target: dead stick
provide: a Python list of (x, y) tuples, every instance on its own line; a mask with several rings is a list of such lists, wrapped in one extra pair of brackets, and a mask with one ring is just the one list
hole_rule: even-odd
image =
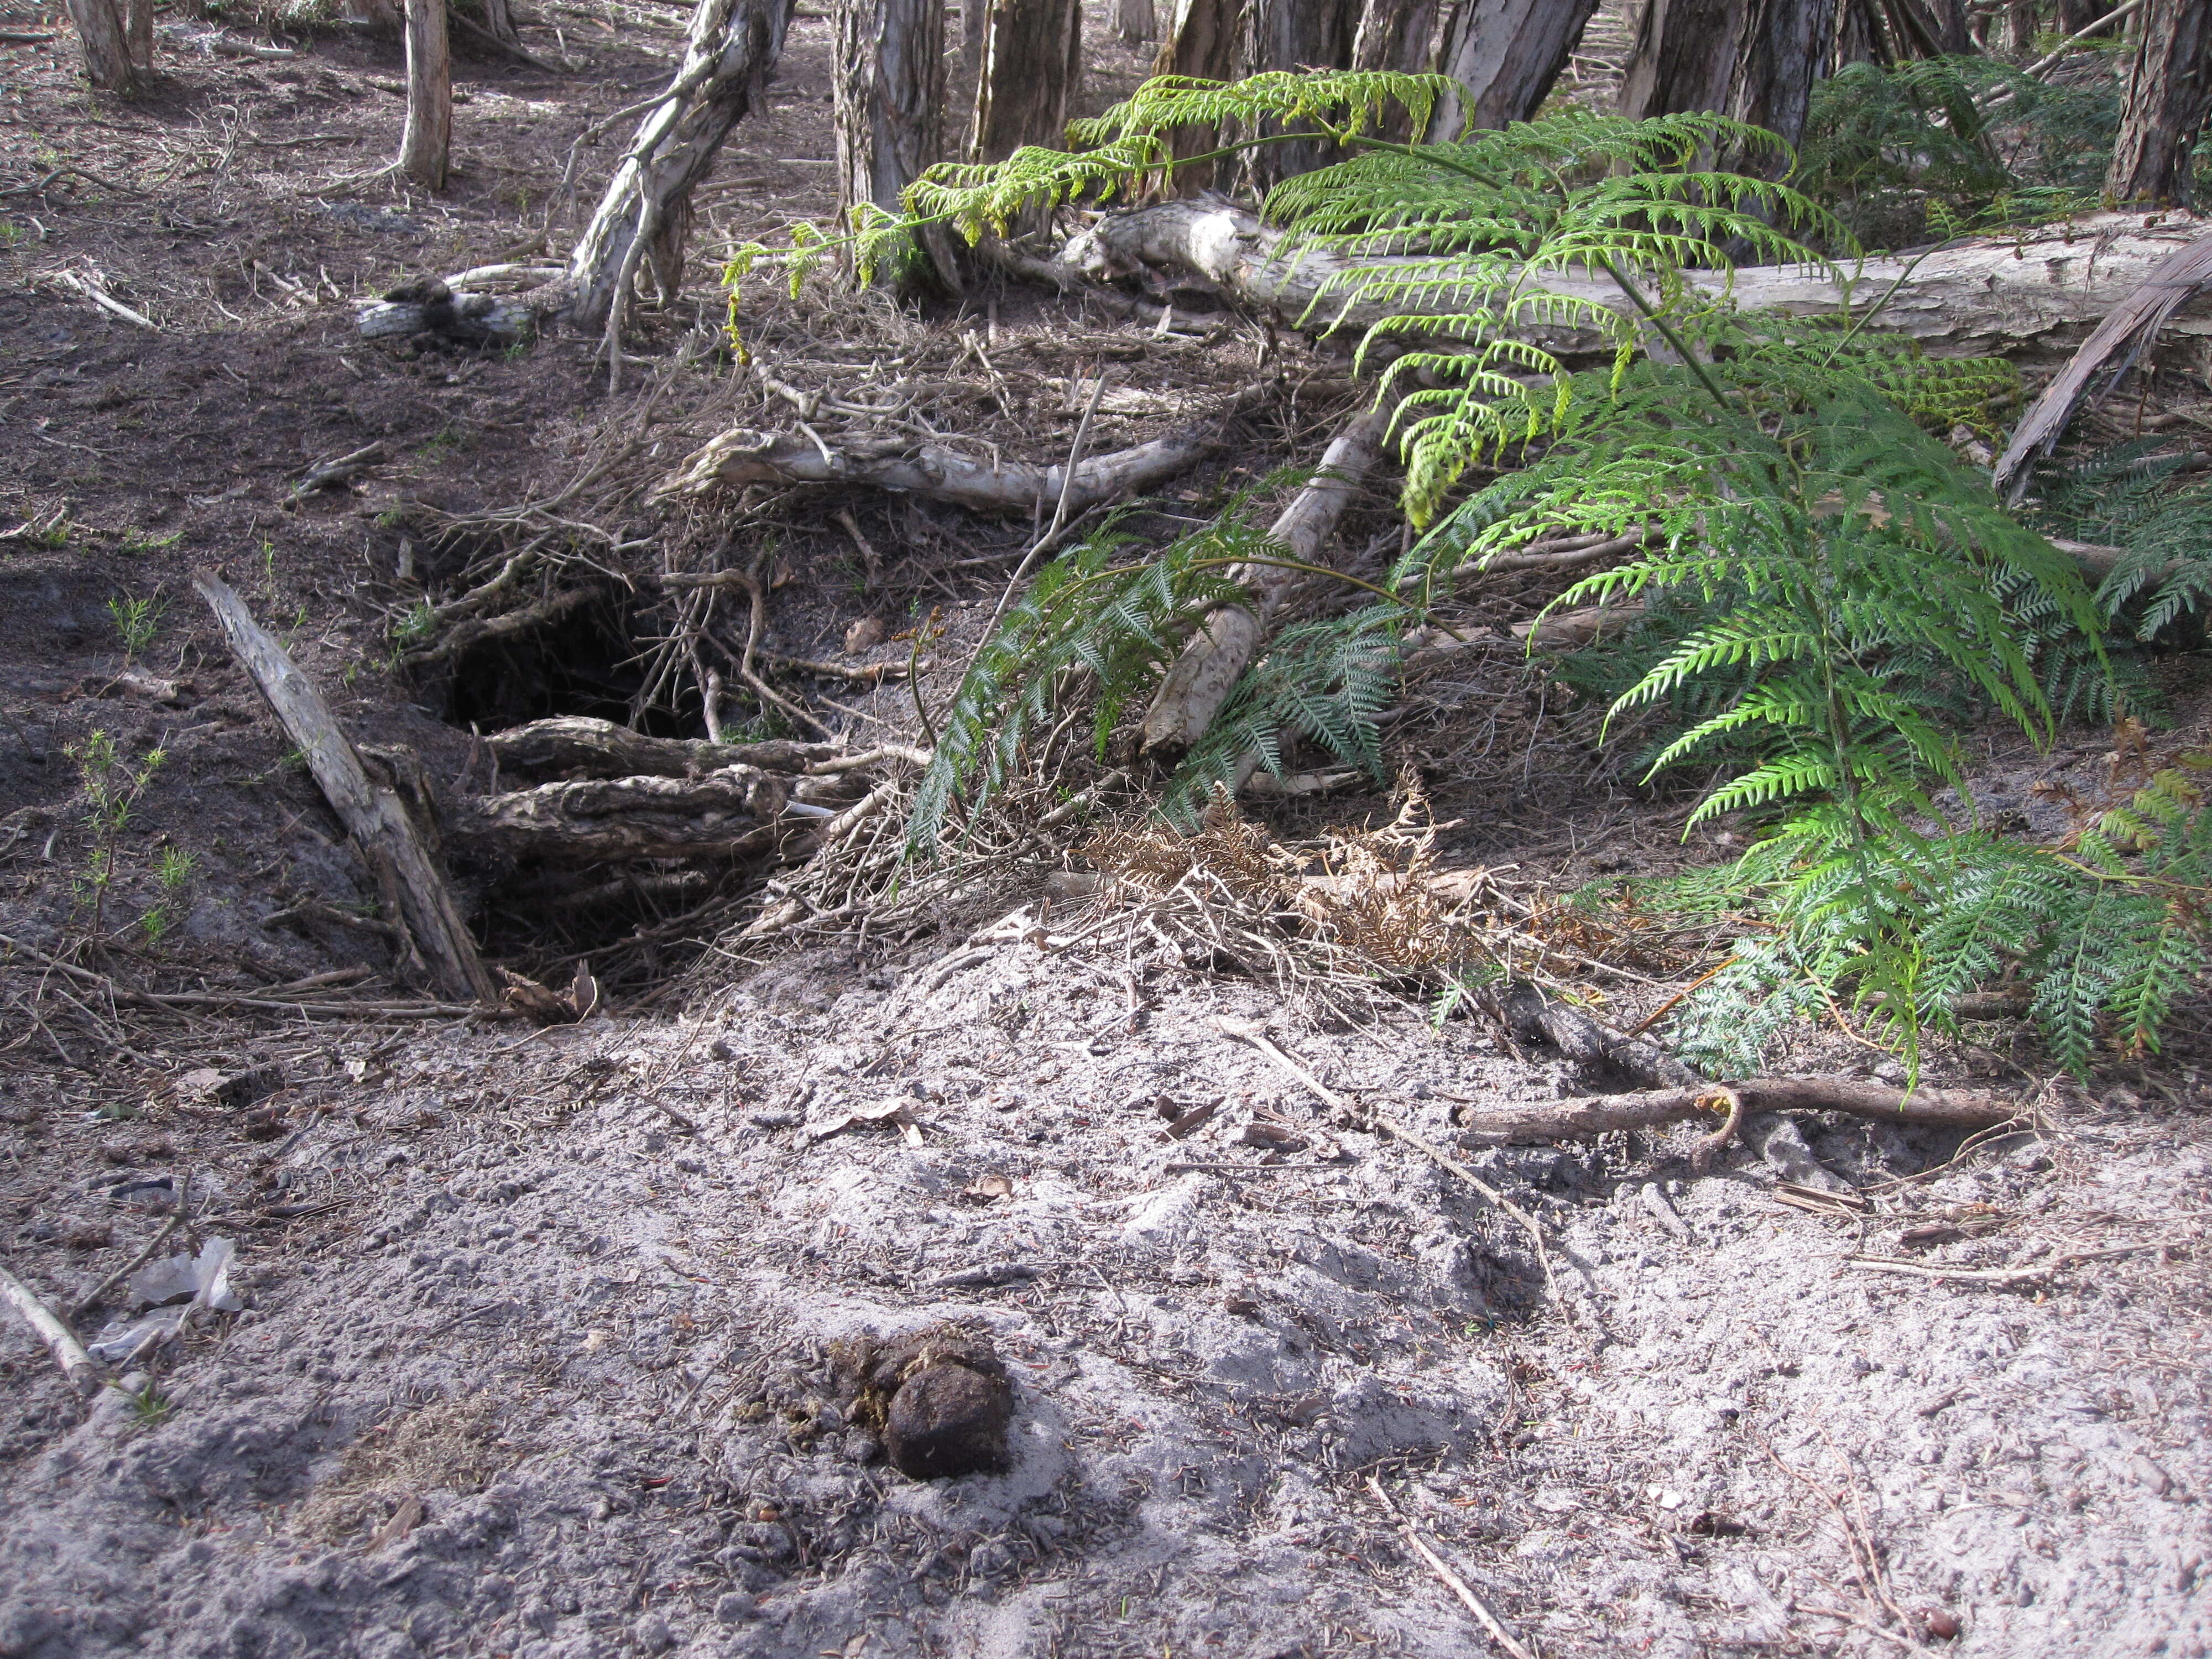
[(1475, 1616), (1497, 1644), (1515, 1659), (1534, 1659), (1529, 1650), (1523, 1645), (1454, 1570), (1449, 1567), (1409, 1519), (1401, 1515), (1376, 1476), (1367, 1476), (1368, 1486), (1389, 1514), (1402, 1526), (1407, 1538), (1427, 1565)]
[(95, 1308), (112, 1289), (152, 1259), (180, 1224), (183, 1206), (180, 1200), (178, 1211), (168, 1217), (149, 1243), (132, 1259), (111, 1274), (77, 1302), (71, 1313), (71, 1318), (81, 1318)]
[(1545, 1276), (1547, 1294), (1556, 1294), (1556, 1281), (1540, 1227), (1532, 1217), (1464, 1164), (1452, 1158), (1417, 1133), (1389, 1118), (1378, 1116), (1374, 1120), (1378, 1129), (1427, 1156), (1441, 1167), (1470, 1184), (1492, 1205), (1507, 1213), (1522, 1227), (1530, 1239)]
[(58, 1365), (81, 1395), (89, 1395), (100, 1386), (101, 1372), (83, 1347), (62, 1322), (23, 1283), (4, 1268), (0, 1268), (0, 1293), (46, 1344)]

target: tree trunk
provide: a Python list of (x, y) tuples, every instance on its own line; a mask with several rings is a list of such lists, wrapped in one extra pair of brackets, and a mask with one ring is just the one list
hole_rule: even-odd
[(153, 67), (153, 32), (155, 7), (155, 0), (125, 0), (125, 20), (126, 46), (134, 70), (140, 74), (149, 72)]
[(1840, 0), (1833, 63), (1838, 70), (1857, 63), (1872, 62), (1886, 66), (1894, 61), (1880, 0)]
[[(1293, 71), (1308, 69), (1340, 70), (1350, 67), (1360, 15), (1359, 0), (1253, 0), (1254, 71)], [(1255, 190), (1262, 192), (1284, 179), (1315, 170), (1338, 159), (1337, 151), (1319, 138), (1272, 143), (1248, 152), (1244, 159)], [(1291, 131), (1279, 123), (1266, 122), (1257, 131), (1263, 134)]]
[(1431, 69), (1440, 7), (1438, 0), (1365, 0), (1356, 30), (1352, 63), (1356, 69), (1420, 73)]
[[(1802, 139), (1814, 82), (1830, 50), (1837, 0), (1646, 0), (1622, 87), (1620, 112), (1634, 118), (1686, 112), (1717, 112), (1774, 131), (1793, 146)], [(1787, 164), (1778, 156), (1756, 155), (1715, 158), (1714, 166), (1729, 170), (1760, 170), (1772, 175)]]
[(2121, 123), (2106, 183), (2106, 195), (2120, 202), (2148, 201), (2188, 205), (2191, 197), (2191, 151), (2212, 106), (2212, 0), (2152, 0), (2140, 16), (2141, 27), (2124, 94)]
[(444, 189), (449, 164), (452, 97), (446, 0), (405, 0), (405, 52), (407, 71), (407, 110), (398, 167), (406, 176), (434, 191)]
[(987, 36), (969, 146), (972, 161), (995, 162), (1025, 144), (1060, 148), (1065, 143), (1069, 101), (1080, 82), (1082, 13), (1079, 0), (992, 0), (986, 21)]
[[(853, 211), (866, 203), (892, 215), (901, 210), (902, 192), (925, 168), (940, 159), (945, 84), (944, 0), (835, 0), (832, 13), (835, 57), (833, 65), (840, 218), (851, 225)], [(940, 277), (950, 283), (955, 274), (949, 238), (922, 235)]]
[(1443, 141), (1469, 131), (1498, 128), (1531, 118), (1568, 62), (1596, 7), (1596, 0), (1462, 0), (1450, 19), (1442, 54), (1441, 71), (1470, 89), (1474, 98), (1463, 107), (1458, 99), (1439, 113), (1431, 134)]
[(1125, 45), (1133, 48), (1157, 39), (1158, 25), (1153, 0), (1116, 0), (1115, 9), (1115, 27), (1116, 33)]
[(641, 121), (629, 150), (615, 170), (592, 220), (574, 246), (568, 270), (576, 292), (565, 313), (570, 324), (617, 333), (639, 265), (650, 258), (663, 295), (672, 297), (678, 289), (693, 189), (706, 177), (731, 130), (750, 111), (774, 76), (795, 0), (697, 0), (679, 68), (660, 100)]
[[(1222, 81), (1236, 78), (1241, 61), (1241, 0), (1172, 0), (1166, 32), (1153, 67), (1153, 74)], [(1170, 185), (1170, 193), (1190, 196), (1214, 187), (1230, 171), (1219, 161), (1177, 169)], [(1167, 136), (1172, 152), (1180, 158), (1198, 155), (1220, 147), (1219, 130), (1206, 125), (1176, 128)]]
[(78, 35), (90, 84), (97, 89), (122, 93), (132, 92), (137, 85), (123, 15), (115, 0), (68, 0), (68, 8)]
[(502, 46), (515, 46), (520, 45), (519, 31), (514, 20), (510, 0), (483, 0), (486, 32)]

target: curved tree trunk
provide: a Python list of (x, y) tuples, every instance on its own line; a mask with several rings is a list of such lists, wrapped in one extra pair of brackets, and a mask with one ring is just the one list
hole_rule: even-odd
[(630, 286), (648, 258), (664, 296), (677, 292), (690, 217), (690, 192), (708, 174), (727, 134), (751, 110), (775, 74), (795, 0), (698, 0), (690, 26), (684, 58), (665, 94), (643, 119), (570, 257), (569, 274), (575, 293), (564, 314), (571, 324), (617, 334)]
[(1596, 0), (1462, 0), (1449, 20), (1439, 69), (1474, 93), (1472, 104), (1455, 99), (1439, 113), (1431, 132), (1440, 142), (1456, 138), (1464, 131), (1498, 128), (1532, 117), (1567, 64), (1596, 8)]
[(406, 176), (434, 191), (444, 189), (449, 165), (452, 100), (447, 0), (405, 0), (405, 46), (407, 73), (407, 108), (398, 167)]
[(992, 0), (985, 20), (986, 39), (969, 145), (971, 160), (995, 162), (1026, 144), (1059, 148), (1064, 142), (1070, 100), (1080, 82), (1082, 13), (1079, 0)]
[(116, 0), (68, 0), (68, 6), (84, 57), (87, 74), (93, 88), (125, 94), (136, 88), (137, 82), (124, 19)]
[(2125, 85), (2120, 127), (2106, 177), (2106, 193), (2114, 200), (2189, 204), (2191, 196), (2191, 152), (2212, 107), (2212, 0), (2152, 0), (2141, 18), (2141, 30)]

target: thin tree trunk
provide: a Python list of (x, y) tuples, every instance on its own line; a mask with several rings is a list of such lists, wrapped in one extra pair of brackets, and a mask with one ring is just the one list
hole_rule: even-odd
[(969, 146), (972, 160), (981, 161), (1000, 161), (1019, 147), (1034, 144), (1058, 148), (1064, 143), (1070, 100), (1081, 81), (1081, 13), (1080, 0), (992, 0), (985, 22), (986, 40)]
[(1494, 129), (1532, 117), (1566, 65), (1596, 8), (1596, 0), (1461, 0), (1450, 20), (1442, 52), (1441, 72), (1466, 86), (1474, 96), (1464, 107), (1456, 100), (1438, 116), (1431, 133), (1446, 141), (1466, 131)]
[(2120, 126), (2106, 180), (2106, 194), (2118, 202), (2151, 201), (2188, 205), (2191, 200), (2191, 151), (2212, 106), (2212, 0), (2153, 0), (2139, 16), (2141, 28), (2124, 88)]
[(78, 35), (90, 84), (98, 89), (124, 94), (135, 89), (137, 82), (123, 16), (115, 0), (68, 0), (68, 8)]
[(124, 13), (127, 49), (135, 71), (141, 74), (150, 72), (153, 67), (153, 31), (155, 6), (155, 0), (125, 0)]
[(706, 177), (730, 131), (752, 108), (774, 76), (795, 0), (698, 0), (688, 32), (684, 55), (665, 94), (641, 121), (629, 150), (615, 171), (596, 211), (572, 251), (568, 273), (576, 290), (565, 314), (571, 325), (618, 332), (621, 313), (641, 264), (650, 258), (664, 295), (678, 289), (693, 189)]
[(896, 213), (904, 189), (941, 156), (941, 125), (945, 87), (944, 0), (835, 0), (831, 16), (835, 38), (834, 90), (840, 217), (863, 203)]
[[(1837, 0), (1646, 0), (1622, 88), (1620, 112), (1636, 118), (1692, 111), (1719, 112), (1773, 131), (1794, 146), (1802, 137), (1813, 85), (1830, 48)], [(1777, 156), (1756, 155), (1717, 157), (1714, 165), (1730, 170), (1760, 169), (1773, 174), (1785, 164)]]
[(1833, 64), (1838, 70), (1857, 63), (1872, 62), (1887, 66), (1894, 60), (1880, 0), (1840, 0)]
[(1115, 9), (1115, 27), (1119, 39), (1133, 48), (1157, 39), (1158, 25), (1154, 0), (1116, 0)]
[(405, 47), (408, 91), (405, 125), (398, 164), (404, 174), (434, 191), (444, 189), (448, 169), (453, 106), (446, 0), (405, 0)]
[(519, 31), (514, 20), (510, 0), (483, 0), (486, 32), (502, 45), (513, 46), (520, 45)]
[[(1339, 70), (1350, 67), (1360, 16), (1359, 0), (1254, 0), (1254, 70)], [(1273, 143), (1247, 153), (1246, 161), (1255, 187), (1262, 191), (1284, 179), (1314, 170), (1337, 159), (1334, 149), (1319, 138)], [(1279, 123), (1262, 123), (1262, 133), (1287, 131)]]
[[(1172, 0), (1165, 32), (1153, 69), (1154, 75), (1226, 81), (1236, 76), (1241, 61), (1242, 0)], [(1198, 155), (1219, 147), (1220, 133), (1213, 127), (1194, 126), (1175, 129), (1168, 137), (1173, 153), (1180, 158)], [(1212, 188), (1227, 170), (1219, 161), (1177, 169), (1170, 184), (1171, 194), (1191, 195)]]

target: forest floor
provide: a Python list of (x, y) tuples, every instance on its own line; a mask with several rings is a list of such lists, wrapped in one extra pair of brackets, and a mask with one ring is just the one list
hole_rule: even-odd
[[(767, 109), (739, 128), (699, 215), (686, 300), (650, 321), (623, 392), (579, 341), (488, 356), (362, 343), (351, 307), (397, 280), (555, 246), (588, 210), (623, 128), (569, 156), (576, 136), (660, 85), (684, 19), (672, 5), (549, 4), (527, 44), (575, 73), (460, 61), (453, 185), (433, 199), (380, 176), (399, 127), (398, 46), (340, 29), (290, 35), (291, 58), (223, 55), (274, 38), (249, 22), (165, 24), (160, 80), (131, 103), (85, 94), (66, 33), (0, 58), (0, 1261), (91, 1336), (125, 1301), (88, 1295), (157, 1238), (234, 1241), (240, 1311), (207, 1319), (131, 1386), (81, 1402), (21, 1325), (0, 1322), (0, 1659), (151, 1655), (1290, 1655), (1503, 1652), (1406, 1537), (1405, 1522), (1537, 1654), (2212, 1654), (2205, 1014), (2186, 1009), (2162, 1058), (2075, 1085), (2009, 1026), (1936, 1054), (1929, 1075), (2017, 1097), (2035, 1127), (1993, 1139), (1821, 1119), (1759, 1121), (1709, 1176), (1691, 1171), (1689, 1129), (1560, 1150), (1465, 1146), (1456, 1109), (1594, 1087), (1566, 1059), (1378, 995), (1348, 1004), (1161, 952), (1108, 905), (995, 929), (1049, 873), (1020, 866), (896, 936), (697, 954), (719, 924), (624, 915), (618, 928), (488, 911), (492, 951), (545, 977), (587, 956), (610, 981), (611, 1006), (582, 1025), (397, 1018), (345, 836), (191, 592), (192, 571), (222, 569), (367, 743), (411, 746), (441, 788), (485, 770), (478, 733), (547, 714), (623, 714), (641, 678), (618, 608), (426, 682), (396, 672), (393, 630), (465, 555), (416, 526), (549, 496), (620, 439), (648, 473), (776, 404), (712, 343), (723, 247), (830, 211), (827, 21), (803, 10)], [(1091, 377), (1115, 375), (1098, 448), (1157, 436), (1243, 384), (1269, 382), (1222, 455), (1136, 526), (1150, 535), (1313, 453), (1352, 401), (1340, 358), (1202, 307), (1177, 329), (1132, 329), (1010, 287), (944, 317), (747, 290), (748, 342), (802, 386), (934, 374), (981, 439), (1058, 461)], [(1391, 741), (1431, 781), (1446, 857), (1545, 890), (1715, 854), (1726, 831), (1684, 848), (1681, 805), (1635, 791), (1510, 642), (1415, 696)], [(770, 647), (854, 666), (811, 704), (858, 744), (916, 738), (913, 694), (864, 670), (975, 640), (1030, 532), (908, 503), (784, 495), (757, 505), (747, 534), (777, 537)], [(838, 1395), (836, 1344), (943, 1324), (988, 1333), (1015, 1379), (1007, 1472), (911, 1481)], [(2108, 781), (2110, 733), (2072, 731), (2050, 756), (1986, 751), (1984, 805), (2039, 816)], [(83, 770), (98, 732), (144, 783), (119, 834), (88, 826)], [(1548, 1255), (1461, 1177), (1369, 1127), (1379, 1112), (1446, 1147), (1536, 1218)], [(1387, 801), (1352, 795), (1276, 814), (1279, 837), (1388, 817)], [(1673, 988), (1616, 971), (1581, 985), (1632, 1024)], [(1783, 1069), (1866, 1071), (1887, 1063), (1837, 1037), (1807, 1037)], [(2205, 740), (2205, 689), (2185, 662), (2166, 671), (2180, 742)], [(1097, 32), (1091, 102), (1134, 85), (1142, 60)], [(291, 498), (315, 463), (382, 444), (358, 483)], [(662, 527), (634, 513), (614, 538), (736, 534), (704, 507)], [(1261, 1024), (1338, 1105), (1220, 1025)], [(1487, 597), (1501, 627), (1551, 597), (1535, 585)], [(207, 997), (191, 1016), (132, 1005), (129, 987)], [(0, 31), (66, 28), (19, 0), (0, 0)], [(1380, 487), (1346, 544), (1391, 533)]]

